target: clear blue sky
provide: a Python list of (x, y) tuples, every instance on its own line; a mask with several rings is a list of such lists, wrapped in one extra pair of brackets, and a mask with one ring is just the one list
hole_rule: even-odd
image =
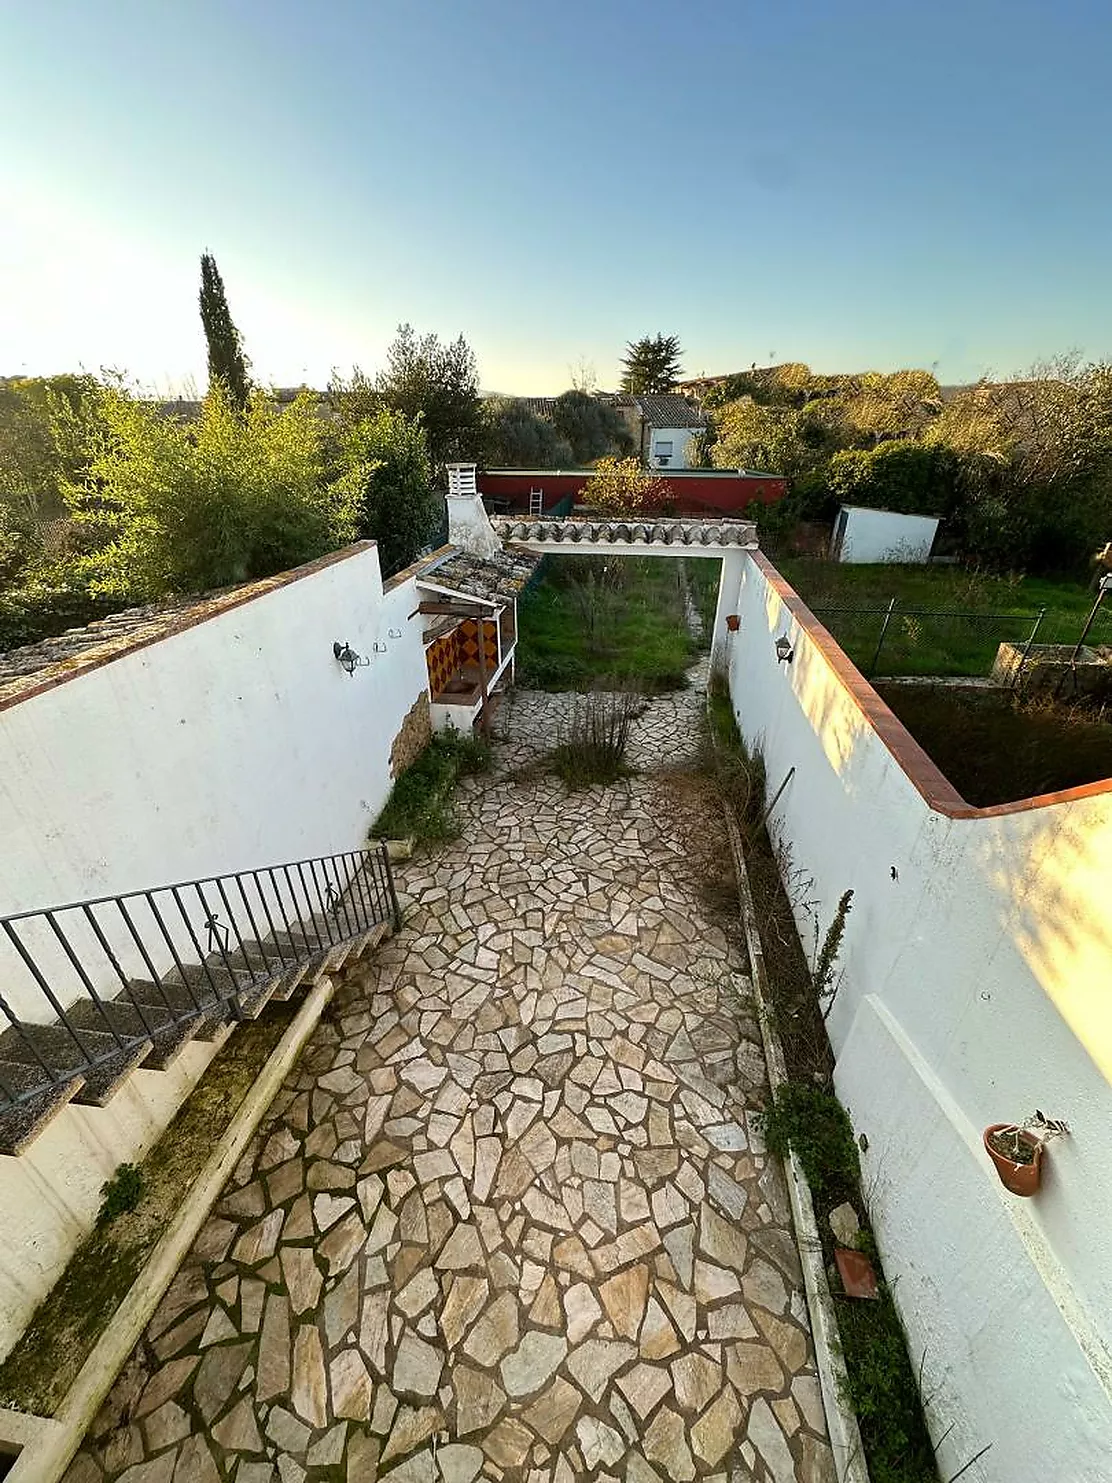
[(583, 358), (611, 385), (624, 341), (655, 330), (679, 334), (692, 375), (791, 357), (827, 370), (935, 364), (944, 381), (1012, 371), (1065, 347), (1112, 355), (1112, 86), (1112, 7), (1107, 0), (673, 0), (180, 0), (8, 0), (0, 6), (0, 374), (114, 366), (160, 388), (204, 377), (197, 304), (198, 254), (214, 250), (258, 377), (279, 383), (322, 382), (333, 365), (376, 368), (399, 321), (472, 342), (485, 389), (556, 392)]

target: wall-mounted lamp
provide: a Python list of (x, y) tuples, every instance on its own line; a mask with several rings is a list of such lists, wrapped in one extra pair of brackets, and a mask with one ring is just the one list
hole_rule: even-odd
[(790, 663), (793, 661), (794, 651), (792, 644), (786, 635), (782, 635), (776, 640), (775, 649), (778, 663), (785, 662)]
[(351, 648), (347, 642), (342, 643), (336, 640), (333, 645), (333, 653), (335, 658), (349, 676), (353, 676), (355, 668), (368, 666), (371, 662), (368, 658), (361, 656)]

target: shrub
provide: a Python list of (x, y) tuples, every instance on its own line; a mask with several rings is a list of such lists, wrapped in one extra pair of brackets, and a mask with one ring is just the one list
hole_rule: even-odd
[(613, 783), (630, 773), (625, 757), (631, 726), (641, 709), (634, 695), (629, 692), (606, 694), (595, 692), (574, 700), (571, 720), (553, 754), (553, 767), (569, 788)]
[(460, 777), (480, 773), (489, 766), (490, 750), (484, 742), (454, 730), (437, 733), (416, 760), (396, 781), (387, 802), (370, 831), (372, 838), (412, 838), (427, 844), (454, 838), (459, 832), (458, 820), (451, 805), (451, 795)]
[(946, 449), (902, 439), (883, 443), (871, 450), (844, 450), (834, 454), (830, 462), (828, 480), (830, 492), (837, 502), (910, 514), (946, 515), (953, 509), (955, 498), (953, 459)]
[(763, 1117), (765, 1141), (770, 1152), (784, 1157), (791, 1148), (798, 1156), (813, 1194), (820, 1202), (828, 1192), (839, 1192), (846, 1186), (855, 1188), (859, 1179), (858, 1153), (849, 1116), (833, 1094), (819, 1087), (789, 1080), (779, 1087)]
[(100, 1227), (109, 1224), (123, 1214), (136, 1208), (142, 1195), (144, 1184), (142, 1170), (133, 1163), (121, 1163), (110, 1180), (106, 1181), (101, 1187), (102, 1203), (96, 1222)]
[(156, 405), (135, 399), (118, 388), (104, 388), (100, 401), (101, 426), (87, 473), (65, 491), (79, 523), (91, 530), (99, 549), (95, 558), (86, 558), (95, 589), (153, 596), (168, 592), (204, 591), (274, 574), (314, 558), (352, 538), (354, 493), (363, 489), (365, 470), (356, 465), (331, 485), (326, 481), (324, 423), (307, 393), (280, 411), (262, 394), (254, 394), (246, 413), (240, 415), (218, 389), (206, 398), (198, 421), (186, 425), (164, 417)]

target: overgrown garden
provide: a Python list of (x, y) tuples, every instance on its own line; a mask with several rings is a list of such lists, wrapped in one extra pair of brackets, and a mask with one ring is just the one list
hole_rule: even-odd
[(704, 404), (714, 420), (704, 455), (715, 467), (756, 467), (791, 477), (789, 499), (760, 514), (762, 545), (781, 554), (799, 520), (830, 523), (840, 503), (945, 517), (947, 542), (961, 558), (1000, 570), (1085, 575), (1093, 552), (1108, 541), (1112, 527), (1112, 366), (1063, 355), (1014, 378), (945, 389), (927, 370), (824, 376), (797, 362), (726, 376), (703, 388)]

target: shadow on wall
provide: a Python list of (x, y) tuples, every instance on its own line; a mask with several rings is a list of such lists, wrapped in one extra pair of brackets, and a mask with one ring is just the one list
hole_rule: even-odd
[[(809, 624), (807, 633), (774, 590), (767, 590), (765, 606), (770, 638), (788, 630), (795, 649), (790, 686), (785, 687), (784, 704), (796, 700), (850, 808), (876, 812), (887, 805), (912, 802), (922, 815), (922, 827), (932, 830), (940, 865), (948, 864), (941, 894), (953, 894), (958, 879), (952, 867), (973, 867), (985, 884), (978, 898), (996, 903), (995, 919), (984, 923), (983, 943), (986, 962), (1012, 946), (1107, 1081), (1112, 1085), (1112, 928), (1106, 906), (1112, 883), (1112, 789), (1094, 785), (994, 809), (978, 810), (967, 804), (864, 679), (853, 670), (858, 697), (863, 691), (870, 715), (844, 687)], [(882, 776), (902, 797), (887, 801), (877, 789)], [(878, 769), (874, 742), (883, 744), (890, 766)]]

